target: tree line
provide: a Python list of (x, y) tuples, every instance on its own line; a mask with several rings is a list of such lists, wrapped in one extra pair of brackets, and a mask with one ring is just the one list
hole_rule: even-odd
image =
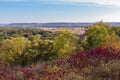
[(74, 34), (69, 31), (69, 29), (61, 29), (53, 33), (51, 32), (42, 30), (39, 28), (21, 27), (23, 28), (17, 27), (19, 28), (12, 27), (4, 28), (0, 28), (0, 58), (3, 62), (8, 63), (12, 65), (19, 65), (24, 66), (41, 61), (51, 61), (63, 58), (67, 58), (73, 54), (74, 54), (80, 51), (86, 50), (86, 51), (92, 48), (98, 47), (102, 47), (106, 46), (107, 47), (115, 47), (116, 49), (120, 49), (120, 43), (119, 39), (120, 33), (120, 28), (118, 27), (111, 26), (102, 22), (99, 22), (91, 26), (87, 29), (84, 37), (82, 38), (81, 39), (79, 35)]

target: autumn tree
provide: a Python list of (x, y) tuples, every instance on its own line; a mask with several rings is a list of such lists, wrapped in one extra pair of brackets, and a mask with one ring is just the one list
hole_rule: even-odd
[(41, 61), (45, 61), (52, 60), (52, 58), (54, 55), (52, 52), (53, 48), (52, 44), (53, 46), (53, 41), (51, 40), (40, 40), (39, 39), (38, 44), (37, 46), (32, 46), (31, 51), (30, 49), (30, 53), (34, 54), (33, 55), (33, 60), (34, 62)]
[(95, 24), (87, 29), (86, 33), (86, 37), (84, 38), (83, 43), (85, 49), (88, 49), (96, 47), (109, 46), (114, 46), (112, 45), (116, 42), (117, 38), (117, 37), (113, 30), (110, 29), (112, 28), (108, 25), (102, 22), (99, 22)]
[(56, 53), (58, 58), (65, 58), (71, 55), (76, 49), (76, 40), (74, 40), (75, 38), (74, 39), (75, 35), (70, 32), (70, 31), (66, 29), (62, 29), (57, 32), (58, 36), (54, 38), (56, 39), (55, 40), (53, 46), (53, 52)]
[(2, 52), (1, 57), (3, 60), (3, 61), (11, 63), (21, 63), (19, 64), (24, 65), (26, 61), (25, 62), (26, 58), (25, 56), (27, 51), (27, 50), (30, 46), (30, 42), (26, 39), (23, 37), (18, 37), (14, 38), (8, 39), (3, 40), (2, 44), (1, 45), (1, 50)]

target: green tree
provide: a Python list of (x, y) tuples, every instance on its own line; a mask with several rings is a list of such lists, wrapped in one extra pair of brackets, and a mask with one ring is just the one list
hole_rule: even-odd
[(31, 41), (31, 46), (38, 46), (38, 42), (41, 38), (41, 35), (37, 34), (38, 35), (31, 35), (27, 38)]
[(86, 33), (86, 37), (84, 38), (82, 42), (83, 42), (83, 47), (86, 49), (88, 49), (96, 47), (107, 46), (111, 46), (109, 45), (113, 46), (112, 43), (115, 43), (117, 39), (117, 37), (113, 30), (112, 30), (110, 26), (102, 22), (98, 22), (100, 23), (95, 24), (87, 29)]
[(19, 63), (19, 64), (23, 65), (27, 62), (25, 61), (26, 59), (25, 55), (27, 51), (30, 46), (30, 42), (26, 39), (23, 37), (17, 37), (15, 38), (7, 39), (3, 40), (2, 44), (1, 45), (1, 50), (2, 52), (1, 57), (3, 60), (3, 61), (11, 63), (11, 64), (15, 63)]
[(70, 32), (70, 31), (66, 29), (62, 29), (57, 32), (58, 34), (57, 38), (56, 36), (55, 39), (53, 46), (53, 52), (56, 53), (58, 58), (65, 58), (71, 55), (76, 49), (76, 41), (74, 39), (75, 35)]
[(53, 47), (52, 44), (53, 46), (53, 41), (51, 40), (39, 40), (38, 45), (39, 46), (37, 46), (32, 50), (36, 50), (36, 52), (34, 58), (33, 58), (35, 62), (40, 61), (38, 60), (42, 61), (45, 61), (52, 60), (52, 59), (54, 55), (52, 52)]
[(120, 39), (115, 33), (111, 33), (111, 34), (106, 36), (106, 38), (105, 45), (109, 47), (114, 47), (118, 49), (120, 49)]

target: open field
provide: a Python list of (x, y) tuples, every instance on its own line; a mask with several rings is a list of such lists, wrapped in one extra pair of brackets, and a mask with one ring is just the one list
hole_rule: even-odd
[(45, 27), (47, 28), (39, 28), (45, 31), (55, 32), (62, 29), (66, 29), (70, 30), (73, 34), (82, 35), (85, 33), (86, 28), (51, 28)]

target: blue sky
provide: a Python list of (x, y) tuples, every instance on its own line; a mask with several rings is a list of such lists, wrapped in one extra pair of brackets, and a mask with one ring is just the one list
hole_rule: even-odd
[(37, 22), (41, 23), (46, 22), (96, 22), (102, 20), (106, 22), (120, 22), (120, 0), (85, 0), (0, 0), (0, 23), (19, 23), (26, 23)]

